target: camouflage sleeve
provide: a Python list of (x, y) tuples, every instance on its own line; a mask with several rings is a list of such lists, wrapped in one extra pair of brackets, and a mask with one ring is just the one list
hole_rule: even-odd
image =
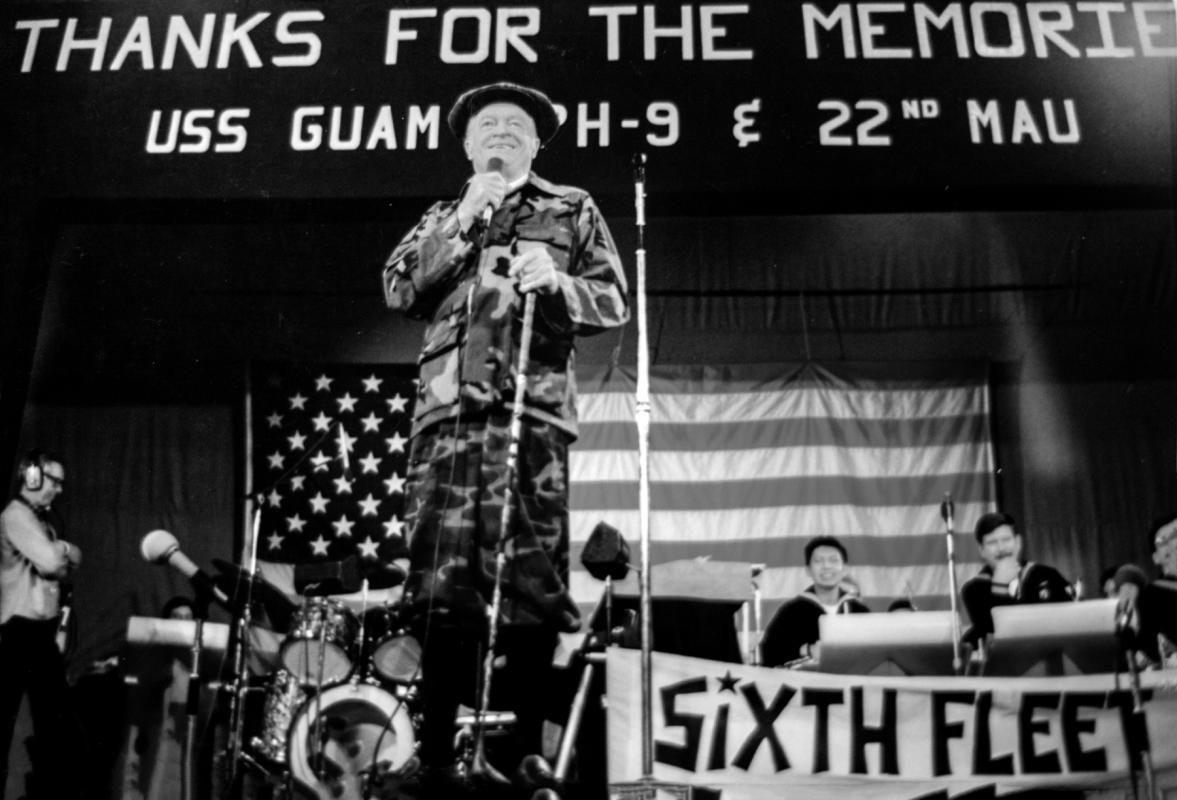
[(626, 281), (620, 257), (604, 219), (591, 197), (586, 196), (580, 206), (577, 218), (578, 241), (576, 254), (566, 273), (558, 273), (559, 291), (538, 297), (537, 308), (549, 327), (555, 332), (580, 336), (596, 334), (623, 324), (628, 320), (629, 312)]
[(387, 306), (414, 318), (425, 319), (431, 316), (437, 305), (452, 288), (468, 262), (474, 245), (462, 236), (456, 214), (456, 202), (440, 202), (431, 207), (412, 230), (399, 243), (388, 258), (383, 269), (383, 287)]

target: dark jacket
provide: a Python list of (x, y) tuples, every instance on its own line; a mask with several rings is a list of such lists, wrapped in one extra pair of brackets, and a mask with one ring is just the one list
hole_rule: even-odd
[[(761, 657), (763, 666), (780, 666), (808, 654), (803, 650), (819, 640), (819, 618), (828, 612), (818, 599), (812, 585), (781, 606), (767, 625), (761, 643)], [(870, 609), (855, 596), (841, 590), (835, 613), (867, 613)]]
[(620, 258), (604, 220), (591, 197), (579, 188), (555, 185), (533, 174), (519, 189), (509, 194), (493, 215), (483, 249), (480, 221), (464, 234), (459, 229), (457, 210), (460, 198), (434, 204), (391, 253), (382, 272), (387, 305), (412, 317), (429, 321), (419, 359), (419, 384), (414, 416), (413, 435), (440, 420), (482, 412), (511, 404), (523, 301), (506, 269), (522, 243), (539, 243), (551, 253), (559, 274), (559, 292), (537, 296), (524, 415), (555, 425), (575, 437), (577, 432), (573, 336), (593, 334), (624, 324), (628, 318), (627, 288)]
[(992, 610), (995, 606), (1069, 601), (1075, 598), (1074, 588), (1055, 568), (1033, 562), (1028, 562), (1022, 566), (1012, 594), (1007, 585), (996, 584), (992, 581), (993, 569), (987, 565), (975, 576), (964, 583), (960, 591), (962, 600), (972, 626), (964, 635), (964, 640), (974, 646), (985, 636), (993, 633)]

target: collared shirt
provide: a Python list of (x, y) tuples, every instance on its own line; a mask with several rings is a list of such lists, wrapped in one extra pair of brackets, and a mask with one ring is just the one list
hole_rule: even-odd
[(53, 619), (60, 611), (60, 587), (58, 579), (64, 576), (72, 566), (71, 556), (72, 548), (58, 540), (51, 524), (24, 500), (18, 497), (12, 500), (0, 515), (0, 625), (15, 615), (36, 620)]
[(458, 199), (434, 204), (393, 251), (382, 270), (386, 304), (413, 318), (429, 320), (419, 361), (419, 380), (413, 431), (414, 436), (438, 421), (510, 406), (513, 395), (513, 370), (517, 362), (518, 322), (524, 304), (515, 280), (507, 276), (510, 260), (529, 242), (546, 248), (556, 263), (558, 286), (556, 293), (537, 296), (524, 414), (576, 435), (574, 337), (598, 333), (625, 323), (629, 316), (626, 282), (617, 250), (605, 222), (591, 197), (581, 189), (553, 184), (531, 173), (519, 189), (508, 194), (495, 212), (484, 239), (480, 221), (469, 231), (461, 231), (457, 216)]

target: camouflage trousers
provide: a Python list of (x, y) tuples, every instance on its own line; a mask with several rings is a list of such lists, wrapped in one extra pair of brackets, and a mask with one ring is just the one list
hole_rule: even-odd
[(505, 555), (500, 621), (504, 623), (543, 624), (562, 630), (577, 630), (580, 615), (567, 590), (569, 547), (567, 453), (569, 438), (565, 432), (548, 424), (525, 419), (519, 444), (512, 531), (503, 538), (502, 517), (507, 486), (509, 414), (503, 412), (470, 420), (441, 422), (416, 436), (411, 447), (406, 503), (406, 522), (409, 533), (410, 571), (405, 595), (413, 616), (439, 611), (453, 623), (478, 625), (485, 623), (487, 606), (491, 602), (500, 541)]

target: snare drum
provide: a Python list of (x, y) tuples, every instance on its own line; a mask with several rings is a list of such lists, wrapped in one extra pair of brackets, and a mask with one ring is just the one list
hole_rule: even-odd
[(341, 602), (331, 598), (311, 597), (293, 614), (290, 629), (280, 651), (282, 665), (304, 685), (326, 686), (345, 680), (351, 672), (356, 655), (358, 622), (354, 614)]
[(328, 688), (304, 703), (290, 729), (288, 744), (288, 764), (295, 788), (320, 798), (359, 799), (365, 797), (365, 776), (376, 775), (383, 777), (407, 776), (416, 771), (418, 764), (416, 754), (417, 740), (412, 717), (404, 701), (379, 686), (361, 683), (347, 683)]

